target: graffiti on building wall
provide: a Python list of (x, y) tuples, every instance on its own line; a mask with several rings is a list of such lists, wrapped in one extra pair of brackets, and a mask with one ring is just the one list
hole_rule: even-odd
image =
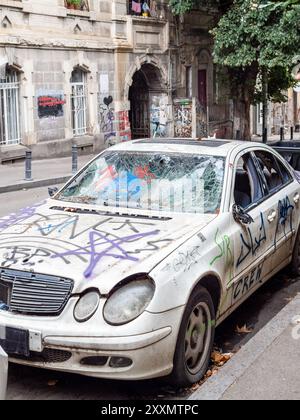
[(131, 140), (131, 129), (130, 124), (129, 115), (128, 111), (119, 111), (117, 114), (119, 130), (120, 134), (120, 139), (122, 142)]
[(151, 98), (150, 111), (150, 118), (151, 126), (150, 124), (151, 132), (151, 137), (166, 137), (168, 134), (168, 123), (170, 110), (169, 112), (168, 98), (166, 94), (161, 96), (154, 96)]
[(60, 91), (40, 90), (37, 92), (38, 112), (38, 116), (40, 119), (45, 118), (55, 118), (64, 116), (63, 106), (66, 102), (64, 98), (64, 92)]
[(180, 101), (175, 101), (174, 106), (174, 127), (175, 137), (188, 138), (192, 137), (192, 120), (193, 108), (191, 100), (184, 100)]
[(113, 142), (116, 137), (116, 132), (114, 129), (115, 116), (115, 112), (113, 106), (112, 107), (113, 101), (113, 96), (108, 96), (103, 98), (99, 97), (99, 112), (98, 116), (99, 120), (100, 130), (104, 135), (104, 140), (106, 143)]

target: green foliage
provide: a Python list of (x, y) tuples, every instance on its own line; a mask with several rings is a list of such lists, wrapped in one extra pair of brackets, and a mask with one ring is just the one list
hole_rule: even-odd
[(172, 12), (176, 15), (183, 15), (188, 12), (194, 7), (195, 1), (196, 0), (170, 0), (170, 5)]
[[(236, 87), (247, 89), (246, 95), (252, 103), (261, 100), (262, 90), (261, 75), (264, 70), (268, 73), (269, 99), (275, 101), (286, 99), (282, 92), (294, 84), (291, 74), (293, 67), (300, 62), (300, 0), (220, 0), (216, 1), (219, 5), (221, 17), (217, 26), (212, 32), (215, 41), (214, 46), (214, 62), (227, 68), (231, 78), (232, 90), (241, 95), (242, 91)], [(170, 0), (172, 10), (176, 14), (186, 13), (198, 4), (196, 0)]]

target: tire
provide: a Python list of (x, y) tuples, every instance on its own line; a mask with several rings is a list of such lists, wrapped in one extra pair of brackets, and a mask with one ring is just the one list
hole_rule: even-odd
[(300, 228), (297, 234), (293, 252), (292, 259), (290, 266), (290, 271), (291, 275), (295, 277), (299, 277), (300, 275)]
[(180, 328), (177, 341), (174, 359), (174, 366), (173, 371), (170, 377), (170, 382), (177, 387), (184, 387), (189, 386), (201, 380), (206, 373), (208, 368), (213, 347), (215, 332), (215, 308), (211, 297), (207, 290), (202, 287), (198, 287), (192, 294), (186, 307)]

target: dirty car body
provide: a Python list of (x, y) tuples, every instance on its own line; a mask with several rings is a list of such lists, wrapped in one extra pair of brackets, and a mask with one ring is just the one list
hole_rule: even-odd
[(248, 142), (167, 140), (135, 141), (114, 146), (96, 157), (51, 199), (0, 219), (0, 327), (3, 332), (0, 342), (12, 362), (104, 378), (127, 379), (147, 379), (171, 374), (175, 366), (180, 375), (185, 368), (184, 378), (177, 381), (184, 384), (198, 379), (205, 369), (211, 348), (214, 328), (275, 273), (291, 262), (299, 220), (300, 186), (291, 168), (282, 157), (267, 146)]

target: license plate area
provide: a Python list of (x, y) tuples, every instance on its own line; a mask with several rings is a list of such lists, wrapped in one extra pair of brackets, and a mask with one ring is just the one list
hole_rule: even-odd
[(8, 355), (15, 355), (28, 357), (30, 355), (29, 340), (29, 331), (15, 328), (7, 327), (0, 327), (0, 345)]

